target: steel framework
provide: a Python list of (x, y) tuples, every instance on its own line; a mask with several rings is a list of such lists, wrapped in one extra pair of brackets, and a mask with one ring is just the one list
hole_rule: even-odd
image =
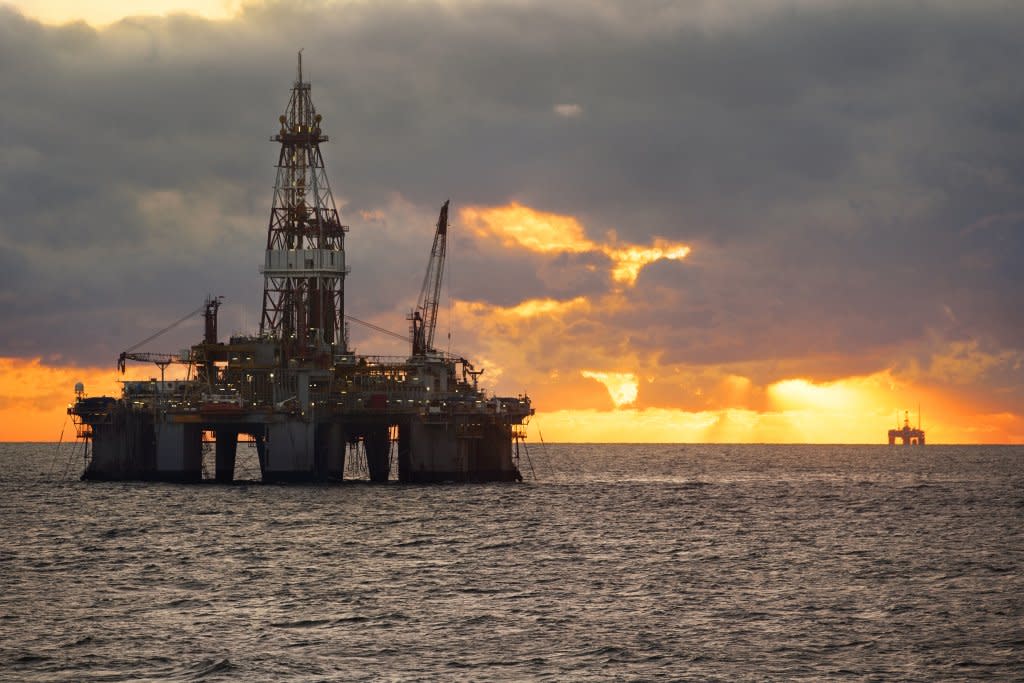
[(270, 140), (281, 143), (268, 232), (265, 262), (261, 269), (264, 275), (264, 292), (260, 334), (279, 338), (283, 347), (293, 354), (306, 355), (313, 350), (334, 347), (335, 351), (348, 352), (344, 322), (344, 280), (348, 270), (345, 261), (344, 237), (349, 228), (341, 224), (327, 177), (319, 144), (329, 140), (321, 131), (321, 116), (316, 113), (311, 97), (311, 83), (303, 81), (300, 51), (296, 78), (285, 113), (280, 116), (280, 131)]
[(429, 261), (416, 308), (409, 317), (412, 324), (412, 355), (422, 356), (435, 351), (433, 344), (437, 320), (437, 311), (440, 298), (446, 255), (449, 201), (446, 201), (441, 208)]

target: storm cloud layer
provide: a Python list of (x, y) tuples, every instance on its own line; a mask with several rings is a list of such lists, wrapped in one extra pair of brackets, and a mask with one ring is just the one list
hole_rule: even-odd
[[(454, 227), (449, 294), (465, 317), (450, 322), (460, 352), (484, 356), (516, 381), (512, 386), (563, 384), (558, 400), (582, 407), (611, 407), (587, 393), (587, 372), (633, 372), (644, 379), (636, 405), (700, 409), (709, 398), (676, 390), (736, 373), (761, 385), (798, 375), (822, 381), (884, 370), (961, 386), (996, 411), (1024, 400), (1024, 267), (1024, 5), (1016, 2), (615, 2), (609, 1), (271, 3), (250, 5), (235, 20), (209, 21), (186, 16), (127, 19), (100, 30), (81, 24), (47, 27), (0, 6), (0, 355), (97, 365), (217, 293), (227, 296), (224, 329), (256, 328), (261, 282), (257, 269), (264, 247), (276, 150), (268, 141), (288, 96), (300, 47), (330, 142), (323, 151), (344, 222), (350, 224), (348, 310), (401, 332), (419, 287), (438, 205), (450, 197), (455, 208), (518, 205), (576, 219), (593, 243), (648, 245), (658, 238), (692, 247), (686, 259), (652, 261), (630, 285), (614, 281), (602, 251), (530, 250)], [(167, 341), (173, 351), (199, 336), (194, 326)], [(353, 328), (359, 350), (373, 352), (379, 341)], [(556, 301), (546, 309), (514, 309), (524, 301)]]

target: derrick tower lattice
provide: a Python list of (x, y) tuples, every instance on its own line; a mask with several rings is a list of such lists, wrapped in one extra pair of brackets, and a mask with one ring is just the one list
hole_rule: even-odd
[(329, 140), (321, 131), (321, 116), (316, 113), (311, 97), (311, 84), (303, 80), (300, 52), (296, 77), (285, 113), (279, 117), (280, 131), (271, 140), (281, 144), (263, 268), (264, 290), (260, 334), (277, 337), (292, 354), (304, 355), (309, 351), (330, 346), (347, 353), (347, 338), (344, 325), (344, 280), (348, 270), (345, 264), (344, 236), (349, 228), (341, 224), (327, 177), (319, 144)]

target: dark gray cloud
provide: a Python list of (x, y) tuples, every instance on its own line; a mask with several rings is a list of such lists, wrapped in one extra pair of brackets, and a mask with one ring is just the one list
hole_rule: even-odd
[[(824, 376), (843, 373), (837, 356), (859, 370), (927, 340), (977, 340), (990, 352), (1021, 351), (1024, 188), (1024, 6), (1013, 2), (612, 2), (395, 2), (252, 5), (235, 20), (214, 22), (183, 16), (126, 20), (98, 31), (83, 24), (47, 27), (0, 7), (0, 354), (106, 363), (117, 351), (200, 303), (205, 292), (227, 294), (226, 328), (254, 327), (262, 283), (256, 269), (265, 237), (276, 150), (268, 141), (294, 75), (294, 52), (303, 46), (316, 103), (331, 139), (324, 152), (338, 205), (351, 226), (349, 311), (399, 331), (418, 288), (437, 207), (448, 196), (457, 205), (519, 203), (579, 217), (594, 240), (613, 229), (624, 240), (646, 245), (656, 235), (694, 244), (691, 260), (649, 266), (626, 296), (630, 305), (589, 322), (585, 342), (655, 354), (666, 364), (708, 364), (802, 358)], [(538, 256), (466, 239), (456, 243), (452, 294), (508, 306), (530, 297), (597, 294), (611, 287), (598, 259)], [(579, 105), (575, 117), (557, 114), (559, 104)], [(166, 342), (185, 346), (194, 329)], [(1021, 369), (1009, 371), (1020, 394)]]

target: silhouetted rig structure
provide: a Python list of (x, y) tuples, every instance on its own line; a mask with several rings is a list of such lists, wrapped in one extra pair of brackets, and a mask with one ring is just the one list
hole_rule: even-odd
[[(80, 383), (70, 411), (89, 452), (84, 479), (194, 481), (204, 479), (203, 444), (214, 442), (216, 481), (233, 481), (239, 437), (254, 442), (263, 482), (342, 480), (347, 453), (363, 454), (369, 479), (378, 483), (392, 478), (392, 461), (397, 463), (397, 480), (408, 482), (519, 480), (518, 445), (533, 410), (528, 396), (488, 397), (477, 386), (479, 371), (466, 359), (437, 351), (433, 345), (444, 266), (448, 224), (448, 201), (441, 209), (427, 270), (417, 305), (411, 315), (411, 354), (407, 357), (362, 356), (349, 348), (346, 320), (362, 322), (345, 314), (344, 284), (347, 273), (344, 240), (348, 229), (339, 220), (318, 145), (327, 141), (310, 97), (310, 83), (303, 81), (300, 53), (297, 76), (278, 134), (271, 139), (281, 144), (265, 254), (263, 304), (259, 334), (218, 341), (217, 322), (220, 297), (210, 297), (201, 308), (120, 355), (118, 363), (123, 373), (127, 361), (155, 362), (161, 370), (161, 380), (125, 381), (121, 397), (86, 397)], [(138, 352), (139, 347), (200, 312), (206, 321), (203, 341), (178, 354)], [(164, 380), (164, 370), (172, 362), (188, 365), (187, 380)]]
[[(902, 445), (925, 445), (925, 433), (920, 426), (920, 410), (918, 414), (918, 426), (915, 428), (910, 426), (909, 421), (909, 412), (905, 410), (905, 419), (901, 428), (891, 429), (888, 432), (888, 441), (889, 445), (895, 445), (897, 439), (902, 439)], [(897, 414), (897, 424), (898, 422), (898, 412)]]

